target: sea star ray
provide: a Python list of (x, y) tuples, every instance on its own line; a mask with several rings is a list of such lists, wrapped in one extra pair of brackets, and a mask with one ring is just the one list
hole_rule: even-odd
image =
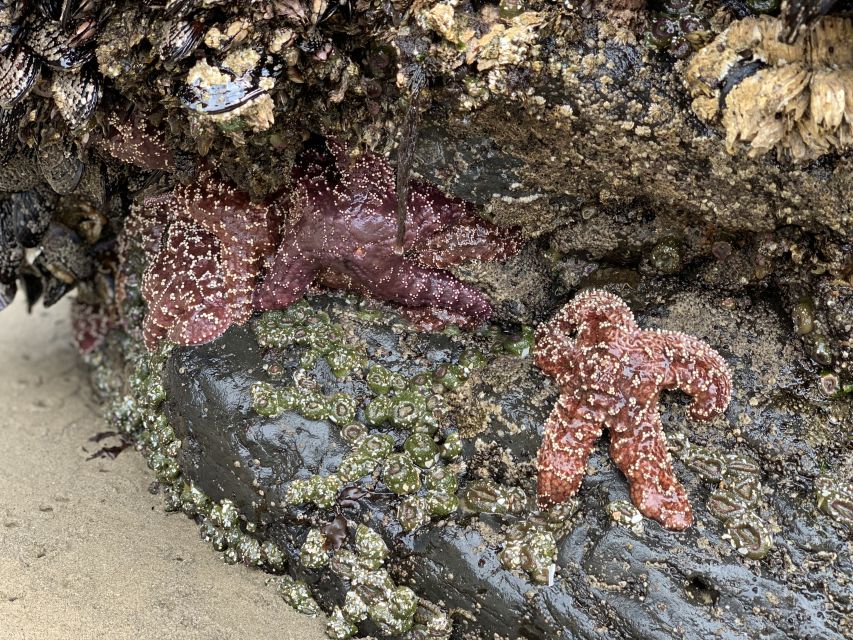
[(546, 373), (554, 377), (562, 392), (547, 422), (538, 456), (538, 502), (543, 509), (564, 501), (579, 490), (591, 449), (605, 427), (610, 431), (610, 456), (629, 481), (632, 501), (643, 514), (662, 523), (667, 528), (682, 530), (692, 525), (692, 511), (684, 489), (675, 477), (660, 419), (658, 401), (662, 390), (680, 389), (693, 397), (689, 412), (694, 419), (709, 420), (725, 411), (731, 395), (731, 375), (723, 358), (702, 340), (679, 332), (640, 330), (628, 306), (618, 296), (595, 289), (581, 292), (550, 321), (537, 328), (535, 361)]
[(462, 324), (476, 325), (491, 316), (491, 306), (481, 291), (456, 279), (443, 268), (471, 260), (500, 260), (516, 253), (521, 242), (516, 230), (499, 228), (478, 217), (470, 204), (442, 193), (432, 185), (416, 181), (410, 183), (407, 200), (407, 222), (403, 256), (397, 252), (397, 237), (395, 176), (385, 159), (367, 152), (352, 160), (340, 144), (330, 139), (311, 145), (298, 157), (293, 173), (294, 189), (290, 197), (290, 222), (267, 276), (255, 296), (255, 308), (272, 309), (286, 306), (303, 295), (312, 283), (356, 291), (399, 305), (412, 317), (441, 318)]

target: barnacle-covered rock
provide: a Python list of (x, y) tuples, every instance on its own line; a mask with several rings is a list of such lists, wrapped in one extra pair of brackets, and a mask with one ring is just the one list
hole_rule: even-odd
[(706, 15), (702, 15), (699, 4), (688, 0), (668, 0), (662, 3), (659, 11), (651, 12), (649, 23), (649, 28), (646, 34), (646, 42), (657, 49), (665, 50), (677, 58), (683, 58), (688, 56), (696, 49), (702, 46), (710, 34), (710, 26)]
[(849, 483), (838, 482), (827, 476), (820, 476), (815, 483), (816, 504), (819, 510), (832, 518), (841, 525), (853, 530), (853, 486)]
[[(410, 627), (422, 638), (428, 621), (456, 611), (453, 633), (473, 637), (547, 635), (604, 625), (673, 625), (685, 616), (697, 623), (684, 637), (695, 640), (726, 629), (772, 628), (793, 639), (837, 635), (845, 604), (804, 588), (817, 577), (835, 591), (849, 562), (842, 525), (797, 491), (802, 471), (833, 448), (810, 443), (820, 428), (807, 395), (794, 410), (754, 372), (771, 368), (785, 394), (796, 393), (798, 375), (789, 368), (800, 346), (790, 341), (776, 350), (753, 347), (769, 336), (784, 340), (777, 308), (757, 302), (745, 318), (700, 297), (675, 294), (653, 321), (658, 326), (680, 326), (699, 309), (713, 340), (729, 346), (740, 418), (737, 433), (690, 421), (688, 433), (702, 441), (701, 448), (684, 437), (672, 439), (680, 459), (674, 463), (695, 505), (702, 532), (673, 533), (643, 519), (626, 499), (628, 487), (601, 447), (592, 450), (584, 489), (576, 499), (546, 513), (535, 512), (535, 457), (547, 411), (556, 393), (528, 358), (506, 354), (501, 331), (413, 333), (393, 314), (352, 297), (314, 296), (286, 310), (263, 315), (249, 329), (234, 327), (213, 344), (173, 349), (163, 371), (165, 384), (154, 395), (174, 429), (151, 432), (145, 442), (161, 441), (158, 474), (183, 473), (178, 490), (192, 513), (205, 508), (196, 491), (206, 493), (213, 504), (230, 499), (227, 521), (213, 510), (204, 535), (226, 552), (226, 561), (263, 562), (269, 542), (284, 556), (277, 561), (294, 581), (301, 581), (331, 618), (334, 633), (387, 635)], [(389, 421), (373, 426), (363, 416), (374, 399), (439, 389), (437, 370), (457, 365), (467, 377), (454, 389), (440, 391), (448, 406), (430, 435)], [(310, 327), (358, 352), (367, 364), (340, 379), (323, 356), (307, 360), (302, 355), (315, 348)], [(354, 420), (337, 425), (331, 417), (305, 418), (300, 397), (334, 397), (340, 393), (357, 398)], [(829, 547), (838, 554), (836, 563), (815, 563), (809, 574), (791, 573), (776, 557), (783, 545), (814, 561)], [(448, 442), (458, 455), (451, 461), (433, 454), (431, 468), (400, 462), (425, 445), (427, 436), (441, 449)], [(697, 565), (702, 567), (702, 586), (735, 606), (709, 621), (704, 600), (695, 599)], [(704, 473), (731, 504), (745, 505), (739, 513), (702, 507)], [(682, 399), (662, 397), (661, 416), (671, 434), (674, 423), (684, 424)], [(473, 412), (486, 414), (480, 435), (459, 436), (458, 422)], [(625, 597), (649, 599), (652, 589), (662, 607), (621, 609)], [(257, 401), (275, 397), (288, 398), (288, 409), (270, 414)], [(818, 401), (828, 420), (839, 420), (840, 400)], [(790, 615), (790, 611), (807, 611), (818, 604), (826, 608), (823, 619)], [(758, 480), (766, 470), (774, 491), (756, 497)], [(388, 470), (391, 486), (399, 481), (414, 492), (398, 496), (383, 480)], [(773, 589), (774, 599), (755, 604), (761, 586)], [(714, 464), (687, 466), (681, 462), (701, 454)], [(262, 541), (260, 552), (244, 538), (251, 535)], [(549, 604), (547, 616), (539, 616), (543, 599)], [(624, 520), (625, 526), (612, 526), (613, 515)], [(668, 295), (657, 289), (640, 295)], [(307, 592), (295, 589), (296, 602)]]
[(853, 19), (830, 16), (819, 19), (797, 35), (791, 44), (781, 43), (784, 26), (780, 19), (763, 16), (735, 22), (692, 59), (686, 73), (687, 83), (694, 98), (693, 109), (703, 119), (710, 122), (720, 121), (725, 129), (727, 150), (733, 154), (745, 144), (748, 156), (757, 157), (775, 149), (779, 158), (799, 162), (811, 160), (834, 151), (843, 151), (853, 145)]

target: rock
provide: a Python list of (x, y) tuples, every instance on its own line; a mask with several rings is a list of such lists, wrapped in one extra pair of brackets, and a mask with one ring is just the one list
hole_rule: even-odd
[[(743, 296), (721, 300), (685, 284), (668, 288), (649, 278), (630, 297), (642, 326), (684, 330), (703, 338), (722, 353), (735, 373), (735, 397), (725, 417), (708, 424), (687, 421), (683, 397), (665, 397), (662, 415), (676, 459), (676, 472), (689, 492), (697, 523), (684, 533), (673, 533), (619, 506), (627, 499), (627, 484), (606, 455), (606, 438), (599, 442), (577, 499), (547, 514), (535, 511), (535, 459), (543, 425), (557, 391), (518, 346), (519, 340), (493, 328), (473, 333), (420, 334), (384, 309), (339, 296), (316, 296), (283, 312), (269, 313), (205, 346), (175, 349), (135, 377), (136, 407), (124, 424), (143, 429), (140, 436), (175, 508), (182, 508), (200, 521), (203, 535), (230, 560), (260, 565), (291, 578), (284, 592), (306, 609), (304, 584), (330, 616), (329, 634), (437, 637), (451, 637), (598, 637), (605, 628), (609, 638), (706, 637), (716, 636), (842, 639), (851, 613), (849, 524), (843, 517), (844, 473), (851, 465), (849, 401), (822, 397), (805, 356), (772, 303)], [(712, 497), (733, 491), (740, 515), (711, 509)], [(827, 489), (838, 508), (820, 510), (815, 488)]]

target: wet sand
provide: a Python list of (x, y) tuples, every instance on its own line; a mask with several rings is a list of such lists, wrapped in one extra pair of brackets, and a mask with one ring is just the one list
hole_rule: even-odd
[(139, 454), (129, 449), (114, 460), (85, 460), (99, 446), (86, 440), (106, 428), (87, 383), (86, 374), (71, 345), (65, 303), (27, 315), (20, 300), (0, 314), (0, 494), (0, 640), (103, 639), (319, 640), (324, 637), (322, 620), (305, 617), (291, 610), (265, 583), (265, 574), (239, 566), (228, 566), (198, 535), (196, 525), (183, 515), (163, 512), (161, 497), (148, 492), (153, 477)]

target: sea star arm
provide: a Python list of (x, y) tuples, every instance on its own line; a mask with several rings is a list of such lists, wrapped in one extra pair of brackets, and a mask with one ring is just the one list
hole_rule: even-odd
[(657, 334), (663, 339), (663, 354), (668, 362), (665, 379), (662, 384), (663, 388), (678, 389), (692, 396), (693, 400), (688, 410), (693, 419), (709, 419), (722, 413), (728, 405), (731, 393), (731, 373), (724, 359), (713, 349), (704, 342), (692, 336), (678, 332), (661, 331)]
[(586, 463), (595, 442), (601, 434), (602, 427), (593, 421), (590, 415), (575, 403), (564, 400), (565, 396), (561, 396), (545, 424), (542, 444), (538, 453), (538, 470), (537, 501), (540, 507), (544, 509), (564, 501), (577, 492), (585, 474)]
[(407, 224), (406, 245), (416, 247), (444, 230), (448, 230), (458, 223), (462, 223), (477, 218), (470, 203), (446, 194), (430, 183), (419, 181), (412, 181), (408, 186), (407, 209)]
[(316, 276), (317, 270), (313, 262), (300, 252), (299, 248), (291, 237), (284, 240), (276, 254), (272, 265), (262, 284), (256, 289), (254, 297), (254, 305), (257, 310), (267, 310), (284, 308), (303, 296)]
[(424, 265), (440, 269), (474, 260), (489, 261), (503, 260), (516, 254), (519, 248), (519, 235), (515, 229), (502, 229), (476, 217), (472, 214), (468, 214), (465, 219), (461, 220), (443, 233), (434, 235), (415, 248), (418, 262)]
[(654, 409), (648, 412), (640, 422), (622, 426), (627, 428), (610, 429), (610, 455), (629, 482), (632, 501), (642, 514), (659, 522), (668, 529), (683, 530), (692, 525), (692, 511), (684, 488), (675, 477), (658, 411)]
[(546, 374), (555, 377), (559, 375), (564, 371), (571, 369), (578, 354), (576, 353), (573, 340), (562, 332), (554, 328), (551, 323), (543, 324), (537, 328), (535, 335), (535, 361), (538, 367)]
[(115, 112), (108, 116), (107, 122), (109, 131), (102, 143), (103, 148), (112, 156), (121, 161), (126, 162), (147, 170), (160, 170), (170, 172), (175, 170), (175, 158), (173, 153), (166, 143), (164, 134), (145, 120), (133, 115), (119, 117)]
[(164, 248), (147, 269), (143, 277), (142, 292), (149, 305), (142, 330), (147, 346), (152, 350), (163, 336), (179, 344), (200, 344), (211, 340), (223, 333), (231, 323), (230, 305), (221, 275), (215, 237), (188, 223), (174, 222), (169, 228)]
[(436, 307), (464, 315), (473, 324), (479, 324), (491, 315), (491, 305), (480, 291), (459, 281), (447, 272), (434, 269), (421, 267), (401, 256), (395, 256), (386, 260), (384, 266), (385, 272), (381, 278), (367, 278), (362, 280), (360, 288), (371, 295), (399, 304), (411, 307)]

